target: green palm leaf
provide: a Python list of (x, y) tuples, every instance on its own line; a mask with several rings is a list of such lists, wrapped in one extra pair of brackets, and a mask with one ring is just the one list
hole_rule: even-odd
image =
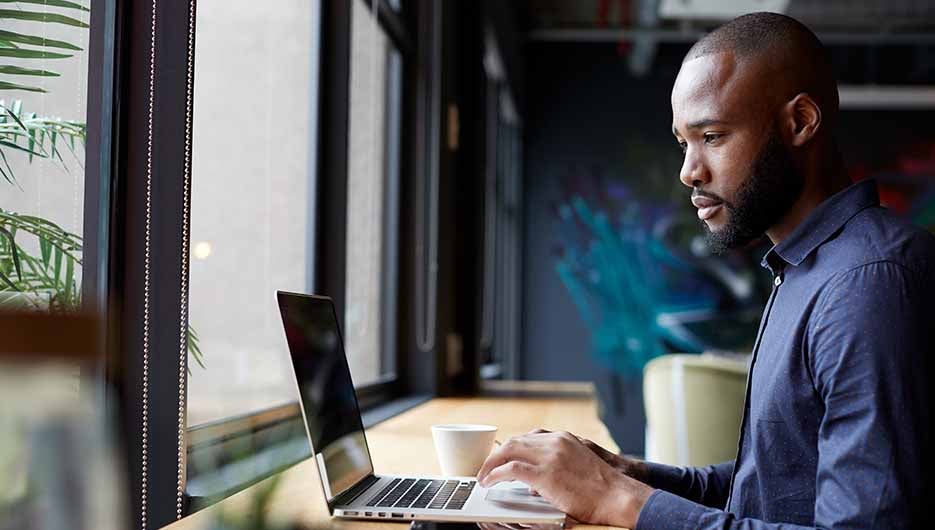
[(0, 18), (13, 19), (31, 21), (56, 23), (83, 28), (89, 28), (88, 24), (82, 21), (63, 15), (57, 13), (37, 12), (18, 10), (4, 9), (0, 9)]
[(90, 10), (86, 7), (78, 3), (72, 2), (65, 0), (0, 0), (0, 3), (36, 4), (39, 5), (48, 6), (77, 9), (82, 11), (89, 12)]
[(27, 75), (34, 76), (55, 77), (59, 77), (60, 74), (51, 71), (45, 70), (26, 68), (10, 65), (0, 65), (0, 74), (15, 75)]
[[(194, 359), (197, 364), (203, 369), (205, 369), (204, 356), (199, 344), (199, 338), (194, 328), (189, 323), (187, 331), (187, 347), (190, 358)], [(190, 369), (188, 373), (191, 373)]]
[[(3, 165), (0, 169), (0, 173), (6, 181), (10, 184), (18, 186), (18, 185), (14, 179), (13, 171), (9, 163), (5, 153), (0, 148), (0, 161), (2, 161)], [(4, 170), (3, 167), (7, 169)]]
[(8, 47), (16, 48), (15, 42), (17, 43), (39, 46), (59, 48), (81, 52), (82, 48), (64, 41), (49, 39), (42, 37), (22, 34), (4, 30), (0, 30), (0, 42), (4, 42), (10, 44)]
[(22, 90), (26, 91), (42, 93), (46, 93), (47, 91), (41, 88), (24, 85), (17, 84), (4, 81), (0, 81), (0, 90)]
[[(0, 99), (0, 160), (5, 163), (6, 156), (3, 152), (6, 148), (28, 154), (30, 163), (34, 157), (43, 158), (54, 158), (65, 164), (60, 147), (64, 145), (80, 165), (80, 159), (74, 149), (77, 140), (83, 143), (86, 135), (86, 125), (79, 122), (38, 116), (31, 112), (23, 112), (21, 101), (16, 100), (8, 104)], [(15, 176), (8, 164), (0, 172), (1, 176), (10, 183), (15, 183)]]
[(55, 52), (51, 52), (39, 50), (20, 48), (0, 48), (0, 57), (8, 57), (26, 59), (59, 59), (72, 57), (72, 55)]
[(3, 146), (22, 151), (27, 153), (33, 156), (46, 157), (43, 153), (37, 152), (24, 147), (20, 146), (13, 142), (5, 140), (0, 140), (0, 146)]
[[(49, 48), (79, 51), (81, 48), (65, 41), (46, 38), (42, 35), (29, 35), (0, 29), (0, 56), (19, 59), (62, 59), (72, 57), (72, 54), (50, 51)], [(20, 20), (29, 22), (61, 24), (81, 28), (88, 28), (89, 24), (76, 18), (59, 13), (30, 11), (21, 9), (0, 9), (0, 20)], [(89, 13), (89, 8), (78, 2), (67, 0), (0, 0), (0, 4), (15, 4), (17, 8), (22, 4), (29, 4), (71, 9)], [(0, 65), (0, 75), (57, 76), (55, 72), (43, 69), (9, 65)], [(0, 90), (18, 90), (41, 93), (48, 92), (41, 87), (0, 79)], [(35, 46), (35, 48), (21, 48), (19, 44)]]
[[(38, 217), (19, 214), (0, 209), (0, 288), (0, 305), (7, 305), (11, 293), (19, 293), (18, 301), (36, 309), (61, 310), (78, 310), (79, 304), (76, 288), (76, 267), (81, 265), (80, 257), (82, 242), (80, 236), (70, 233), (50, 221)], [(37, 239), (42, 254), (41, 258), (30, 255), (17, 241), (18, 233)]]

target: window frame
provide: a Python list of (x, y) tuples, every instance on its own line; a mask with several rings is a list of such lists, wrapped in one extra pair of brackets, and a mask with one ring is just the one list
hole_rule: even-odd
[[(90, 36), (87, 163), (85, 223), (87, 265), (82, 287), (87, 308), (104, 314), (100, 334), (106, 338), (107, 356), (102, 370), (112, 389), (105, 402), (117, 414), (128, 475), (128, 499), (135, 528), (160, 528), (190, 513), (187, 467), (189, 440), (199, 443), (241, 437), (262, 438), (268, 426), (294, 418), (296, 410), (260, 411), (193, 429), (186, 425), (188, 276), (191, 142), (196, 0), (183, 6), (152, 0), (144, 0), (131, 6), (116, 0), (93, 0)], [(315, 242), (316, 257), (310, 267), (315, 291), (332, 293), (343, 326), (346, 247), (347, 131), (350, 36), (350, 3), (321, 1), (318, 129), (330, 132), (317, 135)], [(402, 58), (399, 169), (399, 200), (408, 200), (433, 168), (428, 160), (429, 138), (439, 134), (440, 10), (429, 0), (403, 0), (403, 10), (395, 11), (386, 0), (378, 0), (378, 19)], [(414, 347), (414, 321), (410, 312), (412, 280), (413, 216), (400, 210), (397, 257), (400, 296), (396, 299), (396, 368), (394, 376), (357, 388), (366, 423), (374, 422), (422, 402), (435, 391), (441, 368), (438, 351), (423, 352)], [(228, 495), (250, 484), (233, 484)]]
[(86, 308), (103, 314), (100, 334), (105, 337), (106, 357), (103, 372), (111, 390), (105, 396), (106, 407), (116, 414), (124, 450), (130, 512), (136, 528), (162, 527), (181, 517), (183, 512), (185, 409), (187, 353), (184, 324), (187, 320), (187, 253), (191, 115), (194, 0), (184, 6), (144, 0), (132, 5), (114, 0), (95, 0), (91, 6), (85, 214), (87, 276), (82, 286)]

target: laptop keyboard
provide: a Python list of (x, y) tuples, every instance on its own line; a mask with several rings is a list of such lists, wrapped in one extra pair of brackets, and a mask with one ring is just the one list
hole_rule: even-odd
[(393, 480), (367, 502), (367, 507), (422, 508), (427, 509), (450, 510), (459, 510), (463, 508), (475, 485), (475, 481), (413, 479), (409, 478), (403, 479), (398, 478)]

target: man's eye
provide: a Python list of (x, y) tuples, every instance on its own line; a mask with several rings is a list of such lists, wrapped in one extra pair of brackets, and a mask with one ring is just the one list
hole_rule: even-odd
[(681, 150), (683, 154), (687, 151), (687, 143), (685, 142), (679, 142), (679, 145)]
[(704, 142), (707, 144), (712, 144), (723, 136), (722, 134), (714, 133), (708, 133), (704, 135)]

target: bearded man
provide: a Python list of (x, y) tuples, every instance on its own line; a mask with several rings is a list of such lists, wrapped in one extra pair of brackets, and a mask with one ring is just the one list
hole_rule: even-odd
[(504, 480), (520, 480), (578, 520), (641, 529), (904, 528), (929, 526), (933, 440), (932, 382), (933, 313), (929, 308), (935, 298), (935, 238), (881, 208), (874, 181), (851, 183), (834, 137), (839, 95), (826, 50), (814, 34), (801, 23), (780, 14), (756, 13), (736, 18), (704, 37), (686, 54), (672, 92), (673, 132), (685, 156), (679, 179), (689, 189), (713, 250), (741, 247), (764, 234), (774, 243), (762, 262), (775, 277), (753, 350), (736, 460), (700, 468), (670, 467), (616, 455), (571, 434), (536, 431), (508, 441), (492, 453), (478, 474), (480, 484), (487, 487)]

